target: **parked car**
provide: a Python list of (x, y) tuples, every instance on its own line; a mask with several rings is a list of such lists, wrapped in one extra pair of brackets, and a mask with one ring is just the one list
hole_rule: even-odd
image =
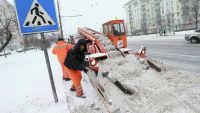
[(186, 41), (190, 41), (192, 43), (199, 43), (200, 41), (200, 29), (195, 30), (194, 32), (187, 34), (185, 34), (185, 39)]

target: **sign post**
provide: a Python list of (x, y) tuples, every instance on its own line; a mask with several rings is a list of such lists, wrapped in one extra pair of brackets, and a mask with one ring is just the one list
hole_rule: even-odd
[(50, 62), (47, 50), (46, 41), (44, 34), (44, 32), (58, 31), (58, 25), (57, 16), (55, 8), (54, 0), (15, 0), (15, 6), (18, 19), (19, 28), (22, 34), (27, 34), (40, 33), (41, 35), (42, 45), (46, 61), (48, 71), (51, 85), (52, 90), (55, 102), (58, 102), (58, 99), (55, 86), (51, 68)]
[(45, 35), (44, 37), (44, 33), (39, 34), (41, 35), (42, 42), (44, 54), (45, 54), (45, 57), (48, 70), (50, 81), (52, 89), (55, 102), (58, 102), (58, 99), (55, 86), (52, 72), (50, 63), (47, 49)]

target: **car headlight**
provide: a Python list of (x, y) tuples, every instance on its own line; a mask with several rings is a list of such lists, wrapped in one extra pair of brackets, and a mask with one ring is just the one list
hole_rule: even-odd
[(95, 66), (97, 62), (94, 60), (92, 60), (91, 65), (94, 66)]

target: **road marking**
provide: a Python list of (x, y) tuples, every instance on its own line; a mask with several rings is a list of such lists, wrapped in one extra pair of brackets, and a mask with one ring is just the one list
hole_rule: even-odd
[(168, 53), (154, 52), (149, 52), (147, 53), (160, 54), (170, 55), (177, 56), (187, 57), (200, 58), (200, 56), (189, 55), (181, 54)]

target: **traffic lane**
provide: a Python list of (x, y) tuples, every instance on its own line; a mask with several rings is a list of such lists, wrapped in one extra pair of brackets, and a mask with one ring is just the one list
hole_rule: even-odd
[(147, 52), (159, 52), (168, 53), (177, 54), (190, 55), (199, 56), (200, 54), (200, 44), (193, 44), (186, 42), (178, 41), (174, 42), (176, 41), (168, 41), (164, 42), (160, 41), (136, 41), (134, 42), (128, 43), (128, 48), (135, 49), (133, 50), (137, 50), (142, 46), (148, 47), (147, 48)]
[(172, 67), (185, 70), (199, 73), (200, 71), (200, 56), (191, 56), (193, 55), (188, 56), (176, 54), (164, 53), (158, 53), (150, 52), (147, 54), (149, 57), (164, 63), (165, 64), (171, 67)]
[(161, 52), (166, 53), (179, 54), (188, 55), (199, 56), (200, 54), (200, 47), (190, 46), (191, 47), (185, 46), (177, 46), (173, 45), (175, 46), (171, 45), (170, 46), (162, 45), (154, 45), (142, 44), (144, 45), (138, 44), (132, 44), (134, 45), (130, 45), (127, 47), (135, 50), (137, 50), (142, 46), (148, 47), (147, 48), (147, 52)]
[(128, 47), (135, 50), (138, 50), (141, 46), (142, 45), (147, 47), (147, 55), (152, 58), (164, 63), (169, 66), (174, 67), (180, 69), (196, 72), (200, 72), (200, 59), (199, 44), (191, 44), (187, 42), (179, 41), (181, 40), (177, 40), (175, 41), (137, 41), (131, 42), (131, 44), (129, 43)]

